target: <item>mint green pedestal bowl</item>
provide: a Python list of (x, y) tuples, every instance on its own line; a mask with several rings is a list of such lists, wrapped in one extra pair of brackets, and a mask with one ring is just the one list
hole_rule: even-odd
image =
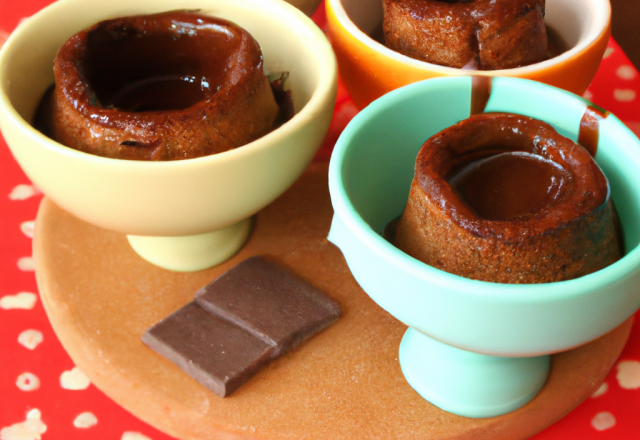
[[(618, 262), (593, 274), (569, 281), (531, 285), (510, 285), (471, 280), (435, 269), (407, 255), (382, 238), (381, 232), (389, 221), (401, 214), (407, 201), (416, 155), (426, 138), (469, 116), (472, 92), (472, 77), (453, 77), (428, 80), (401, 88), (376, 100), (352, 120), (338, 141), (331, 160), (329, 175), (330, 192), (335, 213), (328, 239), (340, 248), (354, 277), (368, 295), (383, 308), (409, 327), (401, 343), (399, 357), (403, 373), (412, 387), (426, 399), (445, 410), (468, 417), (491, 417), (510, 412), (527, 403), (545, 383), (549, 367), (549, 355), (587, 343), (613, 329), (633, 314), (640, 305), (640, 141), (614, 116), (610, 114), (599, 122), (599, 139), (596, 160), (609, 179), (611, 194), (618, 211), (624, 232), (625, 256)], [(580, 97), (543, 84), (521, 79), (494, 78), (486, 112), (502, 111), (522, 114), (549, 122), (562, 135), (577, 140), (583, 115), (590, 103)]]

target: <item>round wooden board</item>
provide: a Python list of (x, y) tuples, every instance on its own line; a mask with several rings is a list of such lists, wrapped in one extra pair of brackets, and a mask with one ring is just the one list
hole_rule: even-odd
[[(515, 412), (496, 418), (470, 419), (449, 414), (423, 400), (404, 380), (397, 360), (399, 343), (406, 327), (377, 306), (354, 281), (339, 250), (326, 240), (332, 214), (327, 182), (327, 164), (314, 164), (288, 192), (258, 214), (253, 236), (239, 254), (220, 266), (196, 273), (173, 273), (153, 266), (136, 256), (123, 235), (100, 229), (73, 217), (45, 198), (38, 213), (34, 246), (38, 283), (47, 313), (57, 334), (77, 366), (87, 374), (94, 384), (125, 408), (152, 425), (180, 439), (427, 439), (526, 439), (565, 415), (597, 389), (620, 353), (628, 337), (631, 321), (590, 344), (553, 356), (551, 374), (545, 387), (533, 401)], [(296, 272), (340, 303), (344, 314), (338, 322), (298, 348), (271, 363), (230, 396), (223, 399), (215, 396), (172, 364), (143, 345), (140, 338), (147, 328), (193, 299), (194, 293), (225, 271), (251, 255), (262, 255)]]

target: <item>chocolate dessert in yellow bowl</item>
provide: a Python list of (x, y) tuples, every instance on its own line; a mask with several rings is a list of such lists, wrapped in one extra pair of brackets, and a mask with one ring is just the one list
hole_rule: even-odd
[(374, 101), (352, 120), (337, 142), (330, 164), (329, 180), (334, 216), (328, 239), (339, 247), (356, 281), (376, 303), (409, 327), (400, 344), (399, 361), (406, 380), (422, 397), (449, 412), (469, 417), (492, 417), (518, 409), (534, 398), (547, 379), (550, 355), (585, 344), (616, 328), (640, 308), (640, 173), (640, 141), (618, 118), (574, 94), (537, 82), (514, 78), (493, 77), (491, 92), (478, 102), (472, 77), (435, 78), (405, 86)]
[(539, 81), (579, 94), (583, 94), (596, 73), (609, 40), (611, 11), (609, 0), (534, 0), (326, 0), (328, 35), (336, 53), (342, 79), (358, 107), (362, 108), (385, 93), (407, 84), (425, 79), (447, 76), (473, 75), (517, 77)]
[[(241, 247), (251, 232), (251, 216), (283, 193), (302, 173), (312, 159), (329, 126), (335, 100), (337, 69), (333, 52), (324, 35), (306, 15), (285, 2), (266, 0), (215, 1), (199, 0), (188, 5), (174, 0), (90, 2), (85, 0), (64, 0), (54, 3), (23, 22), (9, 38), (0, 52), (0, 129), (25, 174), (53, 201), (71, 214), (97, 226), (126, 234), (135, 250), (146, 260), (167, 269), (185, 271), (204, 269), (227, 259)], [(51, 97), (43, 96), (55, 79), (57, 83)]]

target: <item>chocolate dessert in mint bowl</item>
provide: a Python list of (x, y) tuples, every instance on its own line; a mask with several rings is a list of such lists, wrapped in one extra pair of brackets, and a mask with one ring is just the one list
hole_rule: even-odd
[[(452, 413), (470, 417), (490, 417), (510, 412), (528, 403), (544, 385), (549, 371), (549, 355), (576, 347), (600, 337), (625, 321), (640, 307), (640, 234), (637, 226), (640, 221), (640, 141), (615, 116), (568, 92), (531, 80), (497, 77), (487, 83), (472, 77), (455, 77), (426, 80), (397, 89), (373, 102), (352, 120), (341, 136), (331, 159), (329, 178), (331, 197), (335, 212), (329, 238), (341, 250), (354, 277), (369, 296), (391, 314), (409, 327), (400, 345), (399, 361), (405, 378), (417, 392), (432, 403)], [(604, 267), (570, 279), (523, 284), (512, 281), (494, 282), (455, 274), (408, 254), (394, 246), (394, 220), (410, 209), (413, 178), (424, 174), (415, 162), (426, 140), (437, 139), (461, 121), (503, 113), (526, 123), (542, 123), (579, 148), (579, 158), (594, 154), (595, 163), (589, 167), (605, 176), (603, 205), (614, 204), (608, 223), (609, 242), (618, 240), (618, 254)], [(557, 152), (539, 136), (531, 136), (530, 144), (539, 146), (527, 152), (522, 145), (498, 144), (488, 153), (486, 148), (473, 159), (490, 159), (509, 149), (549, 167), (561, 167), (564, 174), (581, 161)], [(459, 212), (439, 219), (445, 230), (457, 227), (455, 219), (470, 219)], [(474, 131), (462, 138), (464, 146), (474, 145)], [(548, 255), (560, 255), (565, 248), (563, 244)], [(470, 164), (459, 162), (454, 174)], [(492, 258), (488, 253), (478, 264), (483, 265)], [(482, 245), (472, 241), (462, 250)], [(477, 228), (471, 240), (485, 233)], [(597, 205), (593, 210), (598, 216), (604, 210)], [(581, 222), (586, 215), (578, 214), (574, 222)], [(577, 223), (559, 227), (560, 233)], [(456, 250), (444, 246), (443, 255)], [(524, 129), (517, 127), (509, 130), (523, 134)], [(531, 183), (525, 173), (523, 186)], [(555, 201), (544, 209), (556, 209)], [(443, 198), (442, 207), (452, 199)]]

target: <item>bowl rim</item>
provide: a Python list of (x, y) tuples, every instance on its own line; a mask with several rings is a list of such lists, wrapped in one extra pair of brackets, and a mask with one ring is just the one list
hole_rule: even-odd
[[(609, 0), (587, 0), (598, 9), (594, 15), (596, 21), (587, 35), (577, 45), (557, 56), (534, 64), (515, 68), (496, 70), (466, 70), (439, 65), (415, 59), (392, 50), (372, 38), (361, 30), (351, 19), (344, 8), (341, 0), (326, 0), (326, 6), (331, 9), (336, 18), (339, 25), (352, 37), (376, 53), (413, 69), (437, 73), (441, 75), (479, 75), (494, 76), (499, 75), (524, 76), (539, 72), (578, 57), (596, 43), (610, 28), (611, 14), (611, 6)], [(331, 20), (332, 14), (327, 14), (327, 19)]]
[[(29, 24), (33, 18), (56, 14), (58, 10), (63, 10), (78, 0), (59, 0), (38, 11), (32, 16), (22, 21), (12, 33), (0, 49), (0, 113), (4, 113), (10, 123), (31, 141), (58, 154), (79, 160), (92, 162), (98, 165), (123, 167), (135, 170), (140, 169), (148, 170), (153, 169), (163, 170), (187, 167), (205, 167), (217, 162), (219, 166), (232, 161), (241, 160), (245, 157), (259, 151), (281, 144), (290, 133), (299, 131), (312, 122), (321, 111), (332, 99), (334, 86), (337, 76), (337, 62), (332, 48), (325, 35), (311, 19), (298, 9), (287, 2), (276, 0), (241, 0), (247, 10), (255, 10), (257, 15), (261, 9), (276, 9), (280, 15), (288, 14), (289, 18), (297, 20), (297, 27), (289, 26), (285, 28), (305, 28), (308, 32), (307, 37), (315, 46), (310, 59), (317, 60), (315, 64), (321, 68), (318, 81), (307, 103), (290, 120), (256, 140), (231, 150), (201, 157), (168, 161), (141, 161), (103, 157), (73, 149), (57, 142), (39, 132), (16, 111), (7, 94), (4, 76), (9, 55), (15, 43), (22, 35), (33, 31)], [(239, 0), (200, 0), (209, 2), (218, 7), (224, 2), (238, 6)], [(149, 8), (142, 6), (140, 14), (145, 14), (144, 10)]]
[[(350, 232), (372, 252), (397, 271), (402, 272), (415, 279), (466, 295), (499, 301), (503, 303), (539, 304), (570, 299), (588, 292), (605, 288), (626, 277), (640, 268), (640, 244), (627, 252), (621, 259), (609, 266), (591, 274), (570, 280), (536, 284), (506, 284), (470, 279), (434, 268), (404, 253), (386, 240), (372, 228), (356, 210), (347, 193), (343, 178), (345, 159), (351, 144), (351, 139), (367, 125), (370, 117), (381, 113), (392, 104), (446, 85), (459, 87), (469, 81), (470, 76), (454, 76), (428, 79), (399, 88), (377, 99), (355, 116), (342, 133), (336, 144), (329, 166), (329, 187), (335, 214)], [(530, 86), (548, 88), (560, 93), (563, 99), (577, 100), (588, 105), (593, 105), (588, 100), (561, 89), (531, 80), (511, 77), (499, 77), (492, 87), (500, 87), (499, 82), (525, 82)], [(609, 114), (607, 119), (612, 118), (618, 129), (625, 132), (637, 141), (637, 155), (640, 163), (640, 141), (614, 114)]]

